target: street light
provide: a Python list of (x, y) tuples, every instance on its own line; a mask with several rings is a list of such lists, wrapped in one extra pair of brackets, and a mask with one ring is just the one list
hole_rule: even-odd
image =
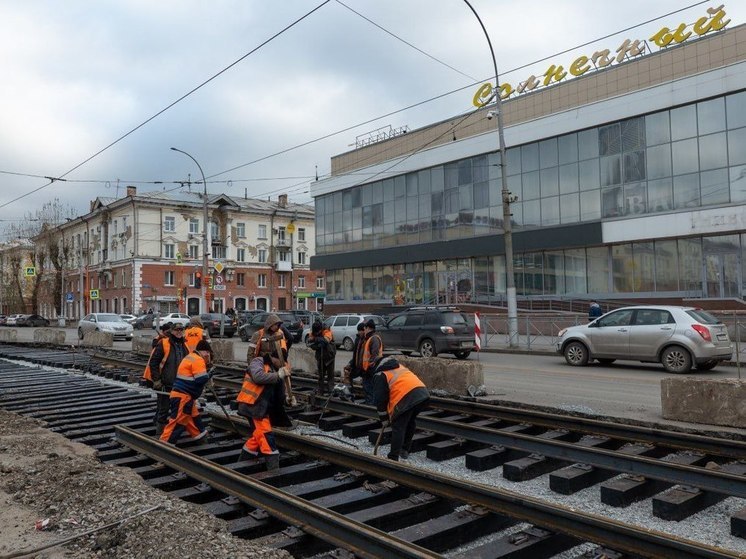
[(202, 176), (204, 189), (203, 194), (203, 251), (202, 274), (202, 296), (204, 312), (208, 312), (209, 307), (207, 299), (207, 294), (208, 258), (207, 224), (208, 218), (207, 191), (205, 176), (200, 165), (194, 157), (188, 153), (172, 146), (170, 149), (183, 154), (192, 159), (199, 169)]
[(495, 74), (496, 86), (493, 95), (495, 102), (498, 130), (498, 136), (501, 170), (501, 191), (503, 214), (503, 221), (506, 273), (506, 293), (508, 308), (509, 347), (518, 347), (518, 329), (516, 293), (513, 263), (513, 251), (511, 213), (510, 206), (512, 199), (507, 183), (507, 165), (504, 135), (502, 103), (501, 102), (499, 78), (495, 55), (489, 35), (480, 17), (468, 0), (464, 1), (478, 20), (487, 40), (491, 55)]

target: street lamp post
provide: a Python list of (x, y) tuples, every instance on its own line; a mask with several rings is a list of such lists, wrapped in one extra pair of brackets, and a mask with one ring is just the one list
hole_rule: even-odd
[(491, 55), (495, 74), (496, 86), (493, 95), (495, 102), (498, 130), (498, 141), (501, 169), (501, 186), (506, 274), (506, 293), (508, 308), (508, 320), (509, 342), (510, 347), (517, 347), (518, 341), (517, 303), (514, 273), (512, 231), (511, 213), (510, 206), (512, 199), (507, 183), (507, 165), (504, 134), (503, 115), (500, 91), (499, 77), (495, 55), (489, 35), (480, 17), (468, 0), (464, 1), (478, 20), (487, 40)]
[(208, 249), (207, 226), (208, 218), (207, 189), (205, 175), (200, 165), (194, 157), (188, 153), (171, 146), (171, 150), (182, 153), (194, 161), (201, 173), (204, 188), (203, 193), (203, 251), (202, 274), (202, 286), (201, 286), (203, 305), (203, 312), (208, 312), (209, 306), (207, 299), (207, 284), (206, 286), (208, 271)]

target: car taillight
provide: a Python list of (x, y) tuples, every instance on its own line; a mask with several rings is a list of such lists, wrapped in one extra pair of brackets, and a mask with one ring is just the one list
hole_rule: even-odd
[(440, 327), (441, 331), (445, 334), (452, 334), (454, 333), (454, 329), (452, 327), (448, 326), (442, 326)]
[(702, 325), (698, 324), (692, 324), (692, 328), (706, 341), (711, 342), (712, 340), (711, 334), (708, 328)]

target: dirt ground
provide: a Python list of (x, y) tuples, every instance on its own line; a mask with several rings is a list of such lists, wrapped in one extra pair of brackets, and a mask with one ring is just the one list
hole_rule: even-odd
[[(145, 557), (171, 559), (195, 558), (206, 559), (218, 558), (275, 559), (292, 557), (285, 552), (259, 547), (230, 535), (224, 522), (203, 511), (199, 506), (181, 501), (151, 488), (140, 478), (128, 469), (109, 466), (99, 462), (91, 448), (68, 440), (43, 428), (42, 423), (0, 409), (0, 559), (15, 557), (64, 558), (114, 558), (139, 559)], [(110, 523), (131, 517), (156, 506), (160, 507), (99, 532), (78, 538), (64, 545), (41, 551), (41, 547)], [(36, 523), (48, 520), (44, 530), (36, 529)]]

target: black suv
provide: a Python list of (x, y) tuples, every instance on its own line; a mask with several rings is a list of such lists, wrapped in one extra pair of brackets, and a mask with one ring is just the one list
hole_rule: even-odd
[[(302, 324), (299, 318), (289, 311), (280, 311), (270, 314), (276, 314), (282, 322), (282, 324), (291, 334), (293, 343), (301, 341)], [(267, 317), (270, 313), (266, 312), (262, 312), (255, 315), (247, 322), (240, 326), (238, 331), (240, 336), (243, 341), (249, 341), (255, 332), (263, 328)]]
[(450, 353), (460, 359), (467, 359), (474, 347), (474, 329), (466, 314), (453, 307), (414, 307), (391, 318), (386, 326), (378, 329), (378, 333), (381, 337), (385, 350), (396, 349), (407, 355), (416, 351), (424, 357), (433, 357), (440, 353)]

